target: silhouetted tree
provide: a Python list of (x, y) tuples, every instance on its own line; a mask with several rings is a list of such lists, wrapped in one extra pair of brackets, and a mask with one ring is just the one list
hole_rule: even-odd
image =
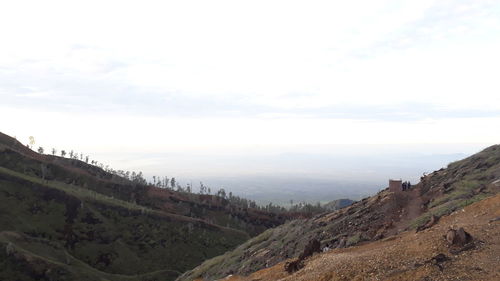
[(44, 152), (44, 151), (43, 147), (39, 147), (38, 149), (38, 153), (43, 154)]
[(225, 199), (226, 197), (226, 192), (224, 188), (220, 188), (218, 192), (217, 191), (217, 196), (218, 196)]
[(61, 150), (61, 155), (63, 158), (64, 156), (65, 158), (66, 152), (65, 150)]
[(30, 136), (29, 139), (29, 144), (30, 146), (27, 147), (30, 147), (31, 145), (31, 147), (32, 149), (35, 143), (35, 138), (32, 136)]
[(169, 188), (170, 179), (166, 176), (164, 178), (164, 186), (165, 188)]
[(52, 155), (55, 155), (57, 152), (58, 151), (54, 148), (52, 148)]
[(207, 188), (201, 181), (200, 183), (200, 189), (199, 193), (201, 194), (205, 194), (207, 192)]

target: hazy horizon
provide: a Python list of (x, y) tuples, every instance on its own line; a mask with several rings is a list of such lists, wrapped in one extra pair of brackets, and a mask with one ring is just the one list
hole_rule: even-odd
[[(422, 172), (437, 168), (500, 141), (500, 86), (497, 67), (500, 63), (500, 3), (486, 0), (364, 1), (341, 2), (323, 1), (142, 1), (138, 3), (123, 1), (51, 1), (17, 1), (0, 4), (0, 30), (2, 37), (0, 48), (0, 131), (16, 137), (25, 144), (32, 135), (36, 140), (35, 148), (75, 150), (116, 169), (143, 171), (146, 176), (174, 176), (185, 182), (205, 181), (211, 185), (232, 185), (236, 192), (250, 196), (277, 187), (284, 193), (300, 180), (312, 190), (341, 189), (349, 185), (368, 191), (376, 190), (390, 177), (406, 177), (416, 181)], [(252, 177), (268, 178), (269, 185), (251, 181)], [(357, 189), (351, 196), (363, 196)]]
[[(318, 202), (325, 203), (333, 200), (345, 198), (357, 200), (373, 194), (387, 187), (388, 179), (399, 178), (417, 184), (422, 173), (428, 173), (446, 166), (451, 162), (463, 159), (489, 146), (485, 144), (381, 144), (374, 145), (362, 144), (338, 145), (302, 145), (274, 146), (270, 145), (221, 147), (217, 149), (195, 148), (183, 151), (144, 152), (136, 151), (102, 151), (95, 153), (89, 153), (71, 147), (64, 148), (67, 152), (73, 150), (116, 170), (143, 172), (146, 179), (151, 182), (153, 176), (170, 178), (175, 177), (177, 182), (184, 186), (191, 185), (194, 192), (198, 192), (200, 182), (211, 188), (212, 194), (221, 188), (236, 195), (254, 200), (259, 204), (276, 204), (287, 205), (289, 201), (314, 203)], [(45, 146), (45, 153), (51, 154), (50, 146)], [(56, 148), (59, 156), (61, 148)]]

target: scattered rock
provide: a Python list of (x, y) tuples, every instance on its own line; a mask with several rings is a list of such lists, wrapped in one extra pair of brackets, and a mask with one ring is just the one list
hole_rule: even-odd
[(477, 246), (473, 243), (469, 243), (462, 247), (451, 247), (449, 251), (451, 254), (456, 255), (460, 253), (461, 252), (473, 249)]
[(495, 217), (497, 218), (490, 219), (489, 222), (490, 223), (498, 221), (500, 221), (500, 217)]
[(450, 228), (447, 233), (445, 237), (449, 245), (449, 251), (451, 254), (456, 255), (461, 252), (463, 251), (470, 250), (475, 248), (475, 244), (473, 243), (473, 239), (471, 235), (462, 228), (457, 229), (459, 230), (452, 229)]
[(450, 246), (463, 246), (472, 241), (472, 236), (468, 233), (467, 233), (462, 227), (457, 230), (450, 228), (448, 231), (446, 235), (446, 239), (448, 242)]
[(301, 269), (304, 265), (302, 261), (308, 257), (313, 255), (315, 253), (320, 253), (321, 251), (321, 246), (320, 242), (316, 239), (313, 239), (308, 243), (304, 249), (303, 253), (300, 255), (298, 259), (291, 262), (287, 262), (285, 265), (285, 269), (288, 273), (292, 273)]
[(342, 248), (346, 247), (346, 241), (347, 241), (345, 237), (344, 237), (340, 239), (338, 244), (337, 247), (338, 248)]
[(285, 265), (285, 270), (290, 274), (297, 271), (301, 269), (304, 265), (300, 259), (300, 258), (291, 262), (287, 262)]
[(464, 245), (468, 243), (472, 240), (472, 236), (468, 233), (462, 228), (459, 228), (457, 232), (457, 243), (460, 245)]
[(449, 258), (444, 254), (441, 253), (431, 258), (431, 262), (432, 261), (436, 263), (440, 263), (450, 260), (450, 258)]
[(299, 260), (303, 260), (308, 257), (313, 255), (315, 253), (320, 253), (321, 251), (321, 247), (320, 243), (317, 239), (313, 239), (307, 244), (303, 252), (299, 257)]
[(437, 223), (439, 219), (440, 218), (432, 214), (432, 216), (428, 222), (424, 225), (420, 226), (416, 229), (416, 233), (417, 232), (427, 229), (431, 227)]
[(425, 263), (429, 263), (436, 266), (441, 270), (439, 271), (443, 271), (443, 269), (442, 262), (443, 264), (446, 260), (447, 261), (451, 259), (444, 254), (440, 253), (425, 262)]
[(446, 234), (445, 237), (447, 241), (449, 244), (453, 244), (453, 243), (455, 240), (456, 235), (456, 231), (453, 229), (449, 229)]

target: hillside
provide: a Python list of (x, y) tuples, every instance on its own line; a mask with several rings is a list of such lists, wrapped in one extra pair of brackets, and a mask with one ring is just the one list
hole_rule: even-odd
[(136, 183), (79, 160), (39, 154), (24, 146), (12, 138), (0, 133), (0, 218), (0, 280), (173, 280), (180, 274), (207, 259), (221, 254), (233, 248), (266, 229), (283, 223), (288, 217), (255, 209), (233, 205), (224, 198), (208, 195), (187, 194)]
[(0, 133), (0, 166), (26, 175), (79, 186), (97, 193), (157, 210), (179, 215), (202, 219), (211, 223), (240, 230), (247, 232), (250, 236), (254, 236), (269, 228), (281, 224), (290, 218), (290, 214), (278, 214), (264, 211), (254, 208), (243, 207), (232, 204), (224, 198), (203, 194), (192, 194), (174, 191), (150, 185), (144, 185), (136, 183), (79, 160), (50, 155), (38, 154), (7, 135)]
[(410, 230), (422, 230), (430, 226), (442, 217), (473, 203), (497, 194), (500, 189), (500, 145), (495, 145), (463, 160), (452, 163), (447, 167), (422, 177), (421, 182), (404, 192), (392, 192), (386, 189), (371, 197), (364, 199), (338, 211), (324, 213), (309, 219), (295, 220), (265, 232), (224, 255), (207, 261), (196, 268), (182, 275), (178, 280), (191, 280), (202, 277), (208, 281), (234, 274), (244, 276), (265, 268), (274, 266), (286, 260), (298, 257), (312, 240), (320, 241), (321, 248), (348, 248), (358, 244), (376, 241)]
[[(284, 261), (272, 267), (254, 273), (246, 277), (242, 276), (232, 276), (224, 281), (274, 281), (278, 280), (305, 281), (391, 280), (419, 281), (424, 280), (500, 280), (499, 256), (500, 250), (500, 194), (473, 204), (442, 218), (435, 226), (417, 233), (413, 232), (406, 232), (378, 241), (348, 248), (338, 249), (315, 255), (305, 261), (303, 269), (291, 274), (287, 273), (284, 269)], [(450, 227), (457, 228), (463, 227), (472, 237), (472, 242), (461, 248), (453, 248), (443, 236), (447, 233)]]
[(323, 205), (323, 208), (327, 211), (333, 211), (341, 209), (350, 205), (354, 203), (355, 201), (348, 199), (338, 199), (333, 201), (326, 203), (328, 204)]

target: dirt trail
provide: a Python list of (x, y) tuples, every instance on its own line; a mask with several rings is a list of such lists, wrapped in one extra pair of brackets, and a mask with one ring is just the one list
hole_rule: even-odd
[(406, 204), (404, 208), (403, 207), (404, 212), (398, 220), (394, 224), (392, 230), (387, 233), (389, 235), (393, 235), (398, 233), (407, 228), (413, 219), (414, 219), (421, 215), (423, 211), (421, 207), (423, 203), (422, 197), (420, 195), (420, 188), (414, 188), (409, 191), (404, 191), (403, 193), (406, 198)]
[[(222, 280), (235, 281), (245, 281), (288, 280), (292, 281), (318, 280), (322, 281), (333, 280), (479, 280), (500, 280), (500, 219), (500, 195), (483, 200), (442, 218), (437, 225), (418, 233), (407, 232), (378, 241), (350, 248), (333, 250), (313, 257), (306, 261), (306, 267), (291, 275), (287, 274), (283, 269), (283, 263), (254, 273), (247, 277), (233, 276)], [(476, 248), (464, 251), (456, 255), (451, 254), (443, 236), (450, 226), (457, 227), (462, 227), (474, 237)], [(442, 253), (451, 259), (442, 263), (442, 270), (428, 261), (433, 257)], [(415, 215), (416, 207), (420, 208), (419, 201), (415, 200), (407, 216)]]

